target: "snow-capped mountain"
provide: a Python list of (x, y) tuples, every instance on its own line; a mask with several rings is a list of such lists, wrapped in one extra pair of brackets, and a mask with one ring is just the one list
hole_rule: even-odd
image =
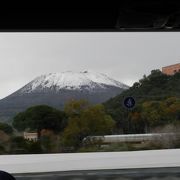
[(11, 118), (17, 113), (24, 110), (29, 107), (35, 105), (46, 104), (58, 108), (63, 108), (64, 104), (68, 101), (72, 99), (85, 99), (94, 104), (103, 102), (119, 94), (126, 89), (128, 89), (128, 86), (109, 77), (104, 74), (85, 71), (83, 72), (76, 72), (66, 71), (68, 72), (56, 73), (51, 73), (39, 76), (23, 87), (12, 94), (1, 100), (0, 101), (0, 119), (4, 119)]
[(76, 72), (66, 71), (68, 72), (57, 73), (53, 73), (42, 75), (38, 77), (22, 88), (19, 92), (20, 93), (28, 93), (39, 92), (46, 89), (51, 89), (52, 91), (52, 88), (57, 91), (64, 89), (69, 90), (81, 90), (84, 88), (85, 90), (92, 91), (95, 89), (100, 88), (107, 88), (107, 86), (112, 86), (124, 89), (128, 88), (129, 87), (103, 74), (98, 73), (94, 73), (86, 71), (82, 72)]

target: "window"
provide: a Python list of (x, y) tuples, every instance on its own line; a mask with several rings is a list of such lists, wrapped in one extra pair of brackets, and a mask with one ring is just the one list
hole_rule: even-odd
[[(180, 124), (173, 124), (179, 121), (178, 109), (180, 108), (180, 99), (179, 88), (180, 80), (173, 76), (169, 77), (172, 72), (171, 67), (178, 64), (177, 55), (179, 53), (180, 41), (179, 33), (86, 33), (80, 33), (16, 33), (0, 34), (0, 51), (1, 49), (0, 58), (7, 61), (0, 61), (0, 80), (1, 84), (0, 99), (0, 154), (6, 154), (8, 153), (15, 154), (83, 152), (90, 151), (107, 151), (110, 149), (119, 151), (122, 145), (125, 150), (129, 150), (129, 145), (133, 149), (139, 150), (143, 149), (168, 148), (178, 147), (178, 143), (165, 142), (166, 137), (172, 138), (171, 133), (177, 133)], [(145, 143), (140, 143), (140, 139), (136, 140), (136, 134), (144, 134)], [(154, 140), (152, 133), (168, 133), (157, 136), (156, 142), (150, 142)], [(166, 73), (162, 73), (162, 67), (168, 67)], [(122, 135), (127, 135), (128, 143), (124, 137), (119, 137)], [(128, 99), (128, 104), (124, 101), (128, 97), (133, 97)], [(107, 139), (100, 136), (109, 135)], [(135, 140), (139, 144), (136, 146)], [(10, 69), (11, 65), (15, 68)]]
[[(179, 96), (173, 96), (172, 93), (179, 94), (178, 85), (175, 79), (171, 78), (172, 84), (174, 84), (173, 91), (168, 87), (168, 76), (161, 72), (161, 68), (173, 64), (172, 59), (174, 56), (174, 64), (178, 63), (173, 53), (173, 48), (179, 53), (177, 48), (180, 44), (179, 33), (172, 34), (158, 33), (77, 33), (27, 33), (25, 37), (24, 34), (9, 33), (11, 34), (0, 34), (1, 41), (0, 46), (2, 51), (0, 58), (7, 60), (0, 63), (2, 80), (1, 78), (0, 107), (0, 118), (1, 122), (0, 127), (1, 138), (3, 142), (10, 139), (7, 143), (13, 144), (13, 148), (9, 150), (2, 144), (2, 154), (8, 151), (12, 154), (20, 153), (18, 151), (29, 153), (49, 153), (74, 152), (87, 151), (89, 147), (93, 151), (108, 151), (112, 144), (106, 144), (106, 139), (100, 143), (99, 148), (94, 143), (89, 144), (83, 140), (90, 136), (111, 135), (110, 140), (116, 143), (120, 140), (114, 135), (133, 134), (150, 134), (155, 132), (160, 133), (174, 132), (177, 127), (168, 121), (169, 117), (178, 121), (179, 116), (174, 113), (167, 116), (159, 112), (170, 111), (161, 109), (176, 106), (179, 102)], [(131, 96), (135, 99), (134, 108), (124, 106), (124, 96)], [(163, 53), (171, 54), (172, 58), (162, 58)], [(174, 40), (177, 44), (166, 43), (170, 40)], [(10, 65), (16, 67), (10, 71), (9, 69)], [(133, 138), (131, 146), (135, 148), (134, 142)], [(172, 130), (167, 130), (166, 127), (171, 126)], [(168, 149), (173, 146), (166, 143)], [(28, 137), (24, 138), (24, 133), (27, 133)], [(147, 149), (153, 148), (148, 144)], [(174, 74), (178, 71), (174, 69)], [(6, 123), (10, 121), (12, 125)], [(84, 127), (79, 130), (79, 126)], [(137, 147), (141, 149), (143, 145)], [(31, 148), (31, 145), (37, 148)], [(94, 129), (97, 125), (98, 129)], [(74, 132), (73, 136), (70, 132)]]

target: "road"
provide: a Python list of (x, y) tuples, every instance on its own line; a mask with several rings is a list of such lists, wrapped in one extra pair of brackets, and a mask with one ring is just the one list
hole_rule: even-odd
[(145, 169), (135, 169), (115, 170), (100, 170), (78, 171), (62, 172), (46, 173), (26, 174), (16, 174), (15, 177), (18, 180), (179, 180), (180, 178), (180, 168), (149, 168)]

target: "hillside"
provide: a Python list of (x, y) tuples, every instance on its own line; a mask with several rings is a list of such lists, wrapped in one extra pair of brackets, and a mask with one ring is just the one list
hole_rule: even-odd
[[(180, 116), (178, 118), (178, 113), (180, 110), (179, 102), (180, 96), (180, 73), (176, 73), (175, 75), (171, 76), (165, 75), (159, 70), (153, 70), (150, 75), (146, 76), (139, 80), (139, 82), (135, 82), (132, 87), (125, 91), (121, 94), (115, 97), (110, 99), (104, 103), (107, 111), (116, 121), (119, 128), (122, 132), (127, 133), (142, 132), (146, 132), (148, 128), (151, 129), (150, 126), (156, 126), (168, 123), (167, 121), (172, 118), (166, 119), (165, 113), (162, 116), (161, 112), (164, 111), (163, 105), (166, 106), (168, 112), (168, 108), (171, 105), (174, 105), (174, 111), (176, 113), (177, 121)], [(123, 99), (128, 96), (132, 96), (136, 100), (136, 104), (135, 108), (131, 110), (127, 110), (123, 105)], [(153, 120), (159, 118), (156, 124), (152, 124), (148, 122), (147, 117), (152, 117)], [(171, 114), (169, 114), (169, 117), (175, 117)], [(170, 102), (172, 103), (169, 105), (166, 103)], [(136, 124), (132, 124), (136, 120)], [(150, 112), (146, 114), (145, 116), (145, 112)], [(136, 125), (142, 127), (135, 127)], [(172, 110), (173, 112), (173, 107)]]

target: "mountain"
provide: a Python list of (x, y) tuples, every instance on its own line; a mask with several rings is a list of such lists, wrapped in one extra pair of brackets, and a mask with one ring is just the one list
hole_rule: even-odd
[(0, 119), (3, 120), (11, 119), (15, 114), (26, 109), (27, 108), (34, 105), (45, 104), (58, 108), (63, 108), (64, 104), (69, 100), (74, 99), (85, 99), (94, 104), (104, 102), (110, 98), (115, 96), (128, 88), (128, 86), (113, 79), (103, 74), (85, 71), (83, 72), (76, 72), (66, 71), (68, 72), (56, 73), (51, 73), (39, 76), (23, 87), (12, 94), (1, 100), (0, 101)]

